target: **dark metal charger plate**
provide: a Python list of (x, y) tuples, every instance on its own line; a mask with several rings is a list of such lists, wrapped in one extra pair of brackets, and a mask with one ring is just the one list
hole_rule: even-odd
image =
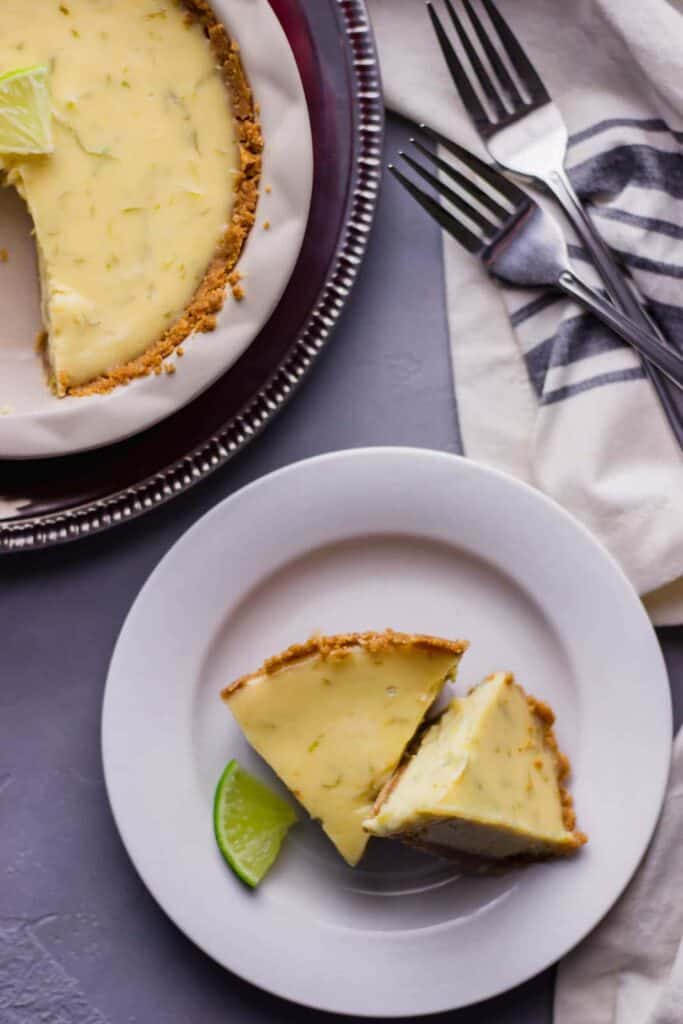
[(306, 93), (312, 125), (315, 168), (311, 210), (305, 240), (289, 285), (273, 316), (240, 360), (215, 384), (186, 407), (153, 428), (123, 442), (83, 454), (47, 460), (0, 461), (0, 552), (31, 550), (59, 544), (106, 529), (151, 510), (193, 486), (243, 449), (270, 421), (296, 390), (324, 347), (348, 297), (364, 255), (378, 195), (383, 127), (383, 106), (377, 58), (364, 0), (270, 0), (294, 51)]

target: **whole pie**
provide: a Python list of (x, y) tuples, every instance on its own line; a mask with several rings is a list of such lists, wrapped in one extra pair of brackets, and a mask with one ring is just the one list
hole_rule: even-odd
[(251, 92), (242, 69), (238, 48), (204, 0), (2, 0), (0, 7), (0, 73), (41, 63), (49, 66), (54, 152), (40, 156), (0, 156), (0, 174), (23, 195), (33, 220), (40, 270), (46, 356), (52, 385), (58, 395), (101, 392), (151, 371), (159, 372), (163, 362), (191, 332), (211, 330), (256, 211), (262, 142)]

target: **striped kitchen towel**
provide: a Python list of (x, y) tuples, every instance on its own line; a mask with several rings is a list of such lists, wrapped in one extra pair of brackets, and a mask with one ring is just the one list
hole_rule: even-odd
[[(555, 293), (502, 288), (448, 237), (444, 235), (444, 259), (452, 358), (458, 415), (466, 455), (509, 471), (544, 490), (580, 518), (612, 551), (660, 624), (683, 622), (683, 457), (636, 355), (591, 316)], [(570, 132), (568, 168), (576, 189), (589, 203), (598, 228), (629, 268), (669, 339), (683, 350), (683, 7), (680, 0), (639, 0), (638, 4), (598, 0), (549, 5), (546, 0), (509, 0), (502, 8), (563, 113)], [(368, 0), (381, 59), (387, 106), (412, 120), (424, 121), (479, 153), (483, 148), (463, 109), (441, 57), (422, 0)], [(574, 239), (569, 249), (582, 276), (597, 286), (600, 282)]]

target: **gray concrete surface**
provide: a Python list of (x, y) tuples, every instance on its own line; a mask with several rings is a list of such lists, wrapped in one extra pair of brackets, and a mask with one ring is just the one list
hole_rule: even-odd
[[(373, 444), (410, 444), (454, 451), (460, 448), (451, 386), (437, 233), (392, 181), (385, 188), (367, 263), (342, 323), (326, 355), (295, 400), (263, 436), (230, 465), (190, 493), (148, 517), (110, 533), (54, 551), (14, 557), (0, 562), (0, 1024), (207, 1024), (335, 1021), (339, 1018), (297, 1007), (260, 992), (209, 961), (170, 923), (145, 890), (121, 846), (107, 804), (100, 761), (99, 724), (102, 693), (110, 654), (127, 610), (147, 576), (167, 550), (198, 517), (234, 490), (277, 467), (322, 451)], [(550, 1024), (554, 973), (550, 972), (481, 1006), (430, 1018), (455, 1024)], [(661, 633), (678, 701), (683, 697), (683, 629)], [(395, 150), (406, 129), (393, 123), (387, 143)]]

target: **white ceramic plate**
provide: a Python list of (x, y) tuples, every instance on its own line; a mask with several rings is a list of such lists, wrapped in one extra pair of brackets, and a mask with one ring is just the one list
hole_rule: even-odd
[[(451, 455), (412, 449), (367, 449), (322, 456), (276, 472), (227, 499), (186, 533), (152, 574), (128, 616), (111, 663), (103, 710), (103, 758), (110, 801), (121, 836), (142, 878), (165, 911), (195, 943), (221, 964), (261, 987), (303, 1004), (347, 1014), (390, 1016), (424, 1014), (464, 1006), (518, 984), (560, 958), (598, 922), (628, 882), (652, 833), (664, 792), (671, 745), (671, 710), (666, 672), (654, 632), (633, 589), (611, 558), (576, 521), (549, 500), (511, 478)], [(234, 877), (219, 855), (212, 833), (211, 808), (214, 786), (227, 760), (235, 756), (269, 782), (274, 777), (247, 745), (218, 696), (221, 687), (271, 654), (317, 630), (332, 632), (390, 627), (470, 639), (456, 688), (462, 691), (496, 668), (513, 669), (529, 692), (552, 703), (558, 715), (559, 740), (575, 766), (573, 788), (581, 825), (591, 841), (576, 859), (489, 879), (458, 877), (447, 863), (374, 839), (360, 868), (347, 869), (317, 826), (304, 821), (291, 832), (281, 858), (260, 889), (251, 892)]]
[[(103, 396), (57, 399), (48, 389), (32, 342), (40, 326), (35, 257), (27, 213), (12, 190), (0, 189), (1, 246), (10, 250), (10, 261), (0, 267), (0, 458), (24, 458), (58, 456), (111, 443), (149, 427), (180, 408), (208, 387), (235, 362), (265, 324), (284, 291), (300, 251), (309, 212), (313, 166), (312, 142), (306, 101), (296, 63), (284, 33), (267, 0), (213, 0), (214, 10), (240, 45), (244, 65), (259, 105), (265, 142), (262, 183), (271, 186), (271, 193), (262, 192), (257, 219), (238, 265), (245, 278), (246, 300), (237, 304), (229, 295), (215, 332), (197, 335), (184, 344), (185, 354), (175, 375), (149, 376)], [(261, 228), (266, 218), (272, 224), (269, 231)]]

